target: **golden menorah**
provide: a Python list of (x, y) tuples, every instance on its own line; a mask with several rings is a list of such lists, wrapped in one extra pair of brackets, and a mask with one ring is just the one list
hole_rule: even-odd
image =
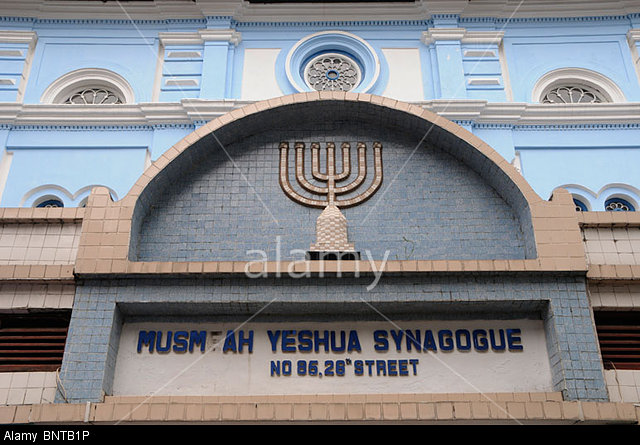
[(314, 180), (322, 185), (315, 185), (308, 180), (305, 170), (305, 142), (295, 142), (295, 178), (300, 187), (315, 198), (304, 197), (292, 187), (289, 178), (289, 142), (280, 142), (280, 167), (279, 182), (285, 194), (294, 201), (305, 206), (324, 209), (316, 222), (316, 243), (311, 245), (310, 252), (324, 252), (343, 253), (355, 252), (354, 244), (348, 242), (346, 218), (339, 209), (356, 206), (374, 195), (382, 183), (382, 143), (373, 142), (374, 156), (374, 176), (368, 187), (362, 193), (354, 194), (365, 182), (367, 175), (366, 144), (361, 142), (357, 143), (358, 157), (357, 175), (350, 182), (346, 183), (352, 176), (350, 144), (345, 142), (341, 146), (342, 164), (340, 173), (336, 171), (336, 147), (334, 142), (326, 143), (326, 164), (324, 173), (320, 167), (320, 144), (316, 142), (311, 143), (311, 173)]

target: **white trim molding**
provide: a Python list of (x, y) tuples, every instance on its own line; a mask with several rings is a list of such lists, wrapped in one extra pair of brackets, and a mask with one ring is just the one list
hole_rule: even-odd
[(32, 31), (1, 30), (0, 31), (0, 42), (5, 43), (22, 44), (26, 44), (28, 45), (34, 43), (37, 39), (37, 34)]
[(99, 184), (93, 184), (82, 187), (73, 193), (66, 188), (56, 184), (45, 184), (36, 187), (26, 192), (20, 200), (19, 207), (34, 207), (45, 200), (52, 199), (56, 199), (62, 201), (65, 207), (77, 205), (86, 198), (94, 187), (104, 187), (108, 189), (114, 202), (119, 199), (117, 193), (111, 188), (105, 185)]
[[(110, 126), (198, 125), (214, 119), (243, 106), (255, 103), (255, 100), (223, 99), (225, 100), (183, 99), (179, 102), (166, 102), (111, 105), (84, 105), (0, 103), (0, 125), (17, 126), (95, 126), (99, 127)], [(475, 124), (494, 124), (520, 126), (596, 125), (640, 125), (640, 102), (553, 105), (521, 102), (489, 102), (485, 100), (467, 99), (453, 100), (439, 99), (426, 101), (416, 101), (411, 103), (453, 121), (469, 121)]]
[(633, 186), (627, 184), (617, 183), (609, 183), (600, 188), (597, 192), (592, 190), (587, 187), (577, 184), (566, 184), (559, 186), (570, 192), (573, 197), (580, 200), (588, 209), (588, 211), (605, 211), (605, 201), (614, 198), (620, 198), (625, 200), (632, 204), (637, 212), (640, 201), (640, 190)]
[(630, 29), (627, 34), (627, 40), (631, 53), (633, 61), (634, 68), (639, 82), (640, 82), (640, 54), (638, 49), (638, 45), (640, 42), (640, 29)]
[(422, 33), (421, 40), (425, 45), (430, 45), (438, 41), (459, 41), (463, 44), (479, 44), (500, 45), (504, 36), (504, 31), (469, 31), (464, 28), (432, 28)]
[(626, 101), (624, 94), (617, 84), (607, 77), (597, 72), (581, 68), (561, 68), (547, 73), (538, 80), (534, 86), (531, 97), (532, 102), (539, 103), (546, 92), (554, 86), (561, 86), (558, 84), (573, 83), (593, 87), (604, 95), (608, 101), (618, 103)]
[(54, 81), (44, 92), (41, 97), (41, 103), (46, 104), (57, 104), (63, 102), (74, 90), (86, 87), (103, 87), (111, 90), (115, 89), (114, 93), (118, 94), (123, 103), (134, 103), (135, 99), (133, 90), (127, 81), (123, 77), (116, 73), (108, 70), (95, 68), (86, 68), (73, 71), (63, 75)]
[[(4, 51), (8, 51), (7, 55), (13, 57), (24, 57), (24, 63), (16, 97), (16, 102), (22, 102), (29, 76), (34, 53), (38, 38), (37, 33), (32, 31), (0, 30), (0, 42), (14, 44), (27, 45), (26, 51), (22, 49), (6, 50)], [(15, 81), (11, 79), (14, 85), (15, 85)], [(10, 54), (12, 50), (14, 53)]]
[(159, 37), (160, 41), (163, 46), (194, 45), (201, 45), (209, 41), (227, 42), (236, 46), (242, 41), (242, 34), (239, 32), (232, 29), (202, 29), (195, 32), (163, 32), (159, 33)]

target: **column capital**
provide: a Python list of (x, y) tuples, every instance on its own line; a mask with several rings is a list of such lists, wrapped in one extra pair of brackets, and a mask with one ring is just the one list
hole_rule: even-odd
[(236, 30), (230, 29), (205, 29), (197, 31), (200, 37), (204, 42), (213, 41), (225, 41), (234, 44), (236, 47), (242, 39), (242, 34)]
[(640, 29), (634, 28), (630, 29), (627, 33), (627, 38), (630, 44), (631, 43), (640, 43)]
[(429, 45), (439, 41), (458, 41), (462, 43), (495, 44), (500, 44), (504, 36), (504, 31), (470, 31), (464, 28), (432, 28), (422, 33), (421, 40), (424, 44)]
[(242, 39), (241, 33), (232, 29), (202, 29), (195, 32), (163, 32), (158, 34), (159, 39), (164, 46), (179, 45), (201, 45), (207, 42), (215, 41), (233, 43), (236, 47)]
[(6, 30), (0, 30), (0, 42), (5, 43), (32, 44), (31, 43), (37, 40), (37, 36), (36, 32), (32, 31)]

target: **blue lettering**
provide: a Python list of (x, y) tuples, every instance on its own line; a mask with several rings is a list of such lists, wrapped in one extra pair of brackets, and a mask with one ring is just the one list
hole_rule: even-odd
[(137, 352), (140, 353), (143, 346), (148, 346), (149, 352), (153, 352), (155, 341), (156, 331), (139, 331), (139, 335), (137, 348)]
[(372, 374), (372, 368), (375, 362), (372, 360), (366, 360), (365, 363), (367, 365), (368, 369), (368, 375), (371, 376)]
[(312, 339), (313, 335), (312, 331), (308, 330), (303, 330), (299, 332), (298, 337), (299, 346), (298, 347), (299, 351), (304, 352), (311, 352), (313, 348), (313, 343)]
[(343, 331), (340, 332), (340, 337), (341, 343), (339, 347), (336, 343), (335, 332), (331, 330), (331, 351), (334, 352), (344, 352), (345, 350), (345, 332)]
[(189, 352), (192, 352), (194, 347), (199, 345), (201, 352), (205, 352), (207, 332), (205, 331), (199, 331), (191, 330), (189, 338)]
[(272, 352), (276, 352), (277, 350), (277, 342), (280, 335), (280, 331), (279, 330), (274, 332), (268, 329), (267, 333), (270, 341), (271, 342)]
[(453, 333), (449, 330), (440, 330), (438, 333), (440, 349), (444, 351), (451, 351), (454, 347), (454, 343), (452, 337)]
[(411, 351), (413, 345), (417, 351), (421, 351), (421, 331), (416, 329), (414, 334), (409, 330), (405, 331), (407, 351)]
[(223, 352), (225, 353), (230, 351), (235, 353), (236, 351), (237, 353), (237, 347), (234, 333), (232, 330), (228, 330), (226, 334), (225, 341), (223, 347)]
[(409, 362), (410, 366), (411, 364), (413, 368), (413, 375), (417, 375), (417, 365), (419, 362), (419, 360), (417, 359), (410, 359)]
[(520, 334), (520, 329), (507, 329), (507, 338), (509, 350), (523, 350), (523, 345), (519, 344), (521, 340), (519, 336), (516, 336)]
[(399, 367), (399, 375), (402, 376), (406, 376), (408, 375), (408, 371), (407, 367), (408, 361), (403, 359), (398, 361)]
[(253, 346), (253, 331), (249, 331), (248, 336), (246, 339), (244, 336), (244, 331), (239, 331), (238, 338), (238, 352), (242, 352), (245, 345), (248, 347), (248, 352), (252, 354)]
[(433, 334), (431, 330), (427, 330), (426, 332), (425, 330), (425, 338), (423, 348), (424, 351), (431, 350), (435, 352), (437, 351), (436, 342)]
[(504, 332), (501, 328), (499, 331), (500, 339), (500, 344), (496, 344), (495, 332), (492, 328), (490, 331), (490, 338), (491, 346), (493, 350), (501, 351), (505, 349), (505, 343)]
[(401, 351), (401, 345), (403, 334), (404, 334), (402, 330), (397, 331), (391, 330), (390, 332), (392, 336), (396, 346), (396, 351)]
[(167, 331), (166, 343), (163, 347), (161, 343), (162, 341), (162, 333), (161, 331), (157, 331), (156, 342), (156, 351), (159, 352), (167, 352), (170, 350), (171, 346), (172, 335), (172, 331)]
[(325, 352), (329, 352), (329, 335), (328, 331), (323, 331), (324, 337), (320, 337), (320, 335), (319, 331), (314, 331), (314, 350), (315, 352), (319, 352), (319, 348), (321, 344), (325, 346), (324, 347)]
[(387, 331), (383, 330), (377, 330), (375, 331), (374, 332), (374, 339), (375, 343), (374, 348), (377, 351), (387, 351), (389, 346), (387, 338)]
[(348, 349), (349, 352), (358, 351), (356, 352), (361, 352), (361, 348), (357, 331), (353, 330), (351, 330), (349, 334), (349, 338)]
[[(471, 336), (468, 330), (464, 329), (456, 330), (455, 336), (456, 338), (456, 343), (457, 349), (463, 351), (467, 351), (471, 349)], [(462, 341), (463, 336), (465, 339), (463, 345)]]
[(286, 376), (287, 376), (291, 375), (292, 365), (291, 366), (291, 361), (287, 360), (286, 360), (282, 362), (282, 374)]
[(188, 346), (188, 342), (187, 340), (189, 333), (185, 331), (177, 331), (174, 335), (174, 341), (173, 352), (185, 352)]
[(361, 360), (355, 360), (354, 363), (354, 374), (357, 376), (362, 376), (363, 374), (363, 361)]
[(295, 339), (294, 337), (297, 331), (293, 330), (286, 330), (288, 331), (283, 331), (282, 336), (281, 346), (282, 352), (296, 352), (295, 343)]
[(487, 334), (485, 330), (479, 329), (473, 331), (473, 341), (475, 349), (479, 351), (484, 351), (488, 350), (488, 342), (486, 336)]

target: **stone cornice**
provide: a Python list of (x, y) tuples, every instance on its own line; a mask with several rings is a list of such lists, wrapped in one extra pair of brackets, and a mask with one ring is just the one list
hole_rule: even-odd
[[(196, 125), (207, 122), (235, 109), (255, 102), (232, 99), (218, 100), (192, 99), (184, 99), (178, 103), (166, 103), (162, 102), (116, 105), (72, 105), (0, 103), (0, 123), (5, 129), (18, 126), (143, 126), (187, 124)], [(482, 100), (446, 100), (442, 99), (411, 103), (453, 121), (463, 121), (479, 125), (496, 124), (514, 126), (588, 126), (601, 125), (623, 126), (629, 128), (640, 125), (640, 102), (596, 104), (571, 104), (567, 105), (522, 103), (516, 102), (489, 102)]]
[(40, 19), (142, 20), (197, 19), (212, 16), (229, 16), (238, 21), (299, 21), (302, 17), (306, 21), (351, 20), (378, 20), (383, 17), (387, 20), (409, 20), (418, 18), (427, 19), (435, 15), (454, 15), (463, 17), (489, 17), (500, 19), (585, 17), (622, 16), (640, 13), (640, 0), (608, 0), (587, 2), (575, 0), (549, 2), (545, 0), (529, 0), (522, 2), (507, 0), (496, 0), (484, 2), (471, 2), (467, 0), (421, 0), (407, 4), (367, 4), (366, 6), (349, 4), (253, 4), (240, 0), (200, 0), (196, 2), (181, 0), (157, 0), (153, 2), (109, 2), (50, 0), (3, 0), (0, 6), (0, 16)]

